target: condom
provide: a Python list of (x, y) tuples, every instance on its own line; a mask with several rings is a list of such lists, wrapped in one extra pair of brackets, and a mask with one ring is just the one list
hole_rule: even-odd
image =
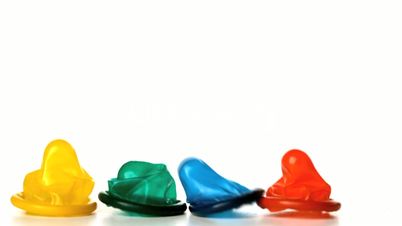
[(70, 216), (89, 215), (97, 208), (96, 202), (91, 202), (89, 198), (94, 186), (94, 183), (91, 177), (80, 165), (74, 149), (67, 141), (61, 140), (53, 140), (46, 148), (43, 157), (42, 165), (40, 169), (27, 174), (24, 181), (23, 192), (13, 195), (11, 199), (12, 204), (30, 214), (48, 216)]
[(282, 168), (283, 176), (273, 185), (266, 191), (266, 196), (261, 198), (258, 203), (261, 208), (266, 208), (272, 212), (283, 211), (281, 210), (291, 209), (300, 211), (330, 212), (340, 210), (341, 204), (330, 199), (331, 189), (330, 185), (325, 182), (316, 169), (307, 154), (300, 150), (294, 149), (287, 152), (282, 159)]
[(178, 170), (180, 179), (185, 191), (187, 197), (187, 201), (190, 205), (189, 208), (192, 213), (199, 215), (207, 215), (237, 208), (245, 204), (255, 202), (264, 194), (262, 189), (251, 190), (233, 181), (226, 179), (218, 174), (202, 160), (194, 158), (187, 158), (181, 164)]
[(111, 206), (126, 211), (148, 215), (165, 216), (179, 215), (184, 213), (187, 208), (186, 204), (176, 199), (176, 187), (175, 182), (164, 164), (156, 164), (138, 161), (131, 161), (124, 164), (119, 170), (117, 178), (114, 178), (108, 181), (109, 190), (105, 192), (101, 192), (98, 196), (100, 200), (108, 206)]

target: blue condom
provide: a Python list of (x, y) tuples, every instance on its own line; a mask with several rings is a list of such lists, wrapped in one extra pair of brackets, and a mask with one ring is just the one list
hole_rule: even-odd
[(228, 180), (218, 174), (202, 160), (194, 158), (189, 158), (184, 160), (183, 160), (179, 167), (179, 176), (187, 197), (187, 201), (190, 205), (189, 209), (192, 212), (199, 215), (204, 215), (216, 213), (240, 207), (241, 205), (259, 200), (264, 191), (261, 189), (251, 190), (233, 181)]

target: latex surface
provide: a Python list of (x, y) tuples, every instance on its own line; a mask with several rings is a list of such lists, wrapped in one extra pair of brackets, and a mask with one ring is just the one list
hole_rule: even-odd
[(176, 196), (176, 189), (175, 182), (164, 164), (154, 164), (146, 162), (135, 161), (131, 161), (124, 164), (120, 169), (118, 173), (118, 177), (113, 179), (109, 180), (109, 193), (113, 196), (129, 202), (152, 205), (169, 205), (177, 203)]
[(48, 144), (45, 150), (41, 168), (26, 175), (23, 187), (23, 192), (12, 198), (13, 204), (34, 214), (61, 216), (70, 215), (78, 215), (87, 214), (95, 210), (97, 203), (90, 203), (89, 197), (94, 186), (94, 182), (90, 176), (80, 165), (74, 149), (69, 143), (63, 140), (55, 140)]
[(191, 204), (194, 207), (207, 205), (236, 198), (243, 195), (251, 192), (249, 189), (237, 183), (224, 178), (218, 174), (202, 160), (194, 158), (188, 158), (183, 161), (179, 167), (179, 176), (187, 196), (187, 202)]

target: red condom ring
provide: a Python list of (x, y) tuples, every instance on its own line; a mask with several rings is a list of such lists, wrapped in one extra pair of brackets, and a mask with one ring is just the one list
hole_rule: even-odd
[(301, 211), (330, 212), (340, 210), (341, 204), (330, 199), (331, 188), (318, 173), (308, 155), (302, 151), (294, 149), (287, 152), (282, 159), (282, 167), (283, 177), (278, 180), (275, 184), (270, 187), (266, 193), (266, 196), (260, 199), (258, 203), (260, 207), (265, 208), (273, 212), (289, 209)]

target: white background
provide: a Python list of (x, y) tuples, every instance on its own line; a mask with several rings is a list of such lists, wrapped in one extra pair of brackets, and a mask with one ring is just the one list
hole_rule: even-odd
[[(402, 183), (401, 178), (402, 88), (402, 1), (339, 0), (335, 1), (152, 1), (15, 1), (1, 0), (0, 5), (0, 225), (224, 225), (400, 225)], [(107, 180), (116, 175), (119, 168), (125, 161), (136, 160), (166, 163), (172, 174), (177, 179), (177, 166), (184, 157), (193, 156), (202, 158), (221, 174), (251, 188), (260, 187), (266, 189), (281, 176), (280, 161), (283, 154), (292, 147), (305, 150), (311, 157), (320, 173), (333, 188), (332, 197), (344, 205), (332, 219), (321, 220), (282, 218), (271, 215), (254, 205), (238, 210), (250, 216), (238, 219), (206, 219), (188, 215), (168, 218), (140, 218), (125, 216), (99, 202), (96, 214), (88, 217), (66, 219), (31, 217), (13, 207), (9, 201), (12, 194), (21, 191), (25, 174), (39, 168), (45, 146), (54, 138), (65, 138), (75, 147), (82, 165), (97, 182), (91, 198), (97, 200), (97, 192), (107, 189)], [(179, 199), (186, 200), (180, 181), (176, 179)]]

